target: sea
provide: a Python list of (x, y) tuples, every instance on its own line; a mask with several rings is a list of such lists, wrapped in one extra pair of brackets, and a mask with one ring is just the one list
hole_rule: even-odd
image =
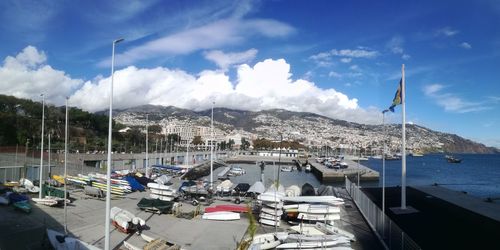
[[(466, 193), (483, 199), (492, 198), (495, 203), (500, 203), (500, 154), (453, 154), (454, 157), (462, 159), (462, 163), (448, 163), (442, 154), (428, 154), (421, 157), (415, 157), (407, 156), (407, 185), (411, 186), (424, 185), (432, 185), (436, 184), (446, 188)], [(266, 165), (264, 172), (264, 181), (267, 188), (279, 175), (280, 183), (286, 187), (292, 185), (297, 185), (300, 187), (307, 182), (317, 188), (322, 184), (342, 187), (343, 183), (321, 183), (312, 173), (308, 173), (304, 171), (282, 172), (278, 172), (278, 165)], [(254, 164), (232, 164), (232, 166), (237, 166), (245, 169), (246, 174), (239, 176), (230, 177), (233, 183), (247, 183), (252, 184), (261, 179), (261, 174), (260, 167)], [(386, 161), (385, 167), (386, 169), (386, 186), (401, 186), (401, 160)], [(367, 161), (362, 161), (359, 163), (379, 172), (382, 178), (382, 176), (382, 159), (370, 159)], [(361, 185), (367, 187), (382, 187), (382, 179), (377, 182), (362, 182)], [(222, 168), (214, 170), (214, 179), (222, 169)]]

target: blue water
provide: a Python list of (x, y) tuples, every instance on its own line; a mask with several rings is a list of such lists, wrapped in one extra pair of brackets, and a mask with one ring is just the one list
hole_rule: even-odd
[[(471, 195), (482, 198), (490, 197), (495, 198), (500, 198), (500, 155), (470, 154), (454, 154), (456, 158), (463, 159), (461, 163), (456, 164), (452, 163), (448, 163), (442, 154), (431, 154), (420, 157), (407, 157), (407, 185), (431, 185), (436, 183), (450, 189), (460, 191), (464, 191)], [(401, 185), (401, 160), (394, 161), (386, 161), (386, 186), (396, 186)], [(382, 160), (378, 159), (372, 159), (361, 163), (366, 166), (377, 171), (382, 175)], [(382, 187), (382, 177), (377, 185)]]
[[(500, 198), (500, 155), (466, 154), (454, 154), (455, 157), (463, 159), (461, 163), (456, 164), (448, 163), (442, 154), (430, 154), (422, 157), (407, 157), (407, 185), (413, 186), (438, 184), (449, 189), (466, 192), (471, 195), (482, 198)], [(286, 187), (297, 184), (300, 188), (304, 183), (308, 183), (318, 188), (321, 184), (312, 173), (300, 172), (296, 170), (292, 172), (280, 172), (280, 183)], [(257, 181), (260, 181), (260, 168), (254, 164), (233, 164), (233, 166), (239, 166), (246, 170), (246, 175), (231, 177), (232, 183), (240, 183), (244, 182), (252, 184)], [(396, 186), (401, 185), (401, 160), (394, 161), (386, 161), (386, 186)], [(264, 172), (265, 185), (269, 186), (276, 177), (277, 170), (277, 166), (267, 165)], [(378, 159), (372, 159), (360, 163), (366, 166), (377, 171), (382, 175), (382, 160)], [(364, 186), (382, 186), (382, 178), (377, 182), (365, 182), (361, 184)], [(223, 169), (221, 168), (214, 170), (214, 178), (217, 178), (217, 174)], [(340, 186), (344, 183), (327, 183), (329, 185)]]

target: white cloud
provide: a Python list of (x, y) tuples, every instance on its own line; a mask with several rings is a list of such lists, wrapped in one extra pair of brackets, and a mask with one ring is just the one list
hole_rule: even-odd
[(339, 50), (335, 49), (325, 52), (321, 52), (317, 54), (310, 56), (309, 59), (315, 62), (318, 66), (323, 67), (327, 67), (332, 65), (332, 58), (336, 56), (341, 57), (340, 61), (343, 63), (350, 63), (353, 58), (358, 58), (371, 59), (376, 57), (380, 55), (379, 51), (374, 50), (364, 47), (359, 47), (356, 49), (345, 49)]
[(475, 112), (490, 109), (485, 102), (474, 102), (465, 100), (456, 94), (452, 93), (445, 93), (441, 91), (447, 87), (440, 84), (431, 84), (423, 87), (423, 91), (425, 95), (433, 99), (436, 103), (438, 105), (444, 108), (445, 111), (457, 113), (462, 113)]
[(341, 58), (340, 61), (344, 63), (350, 63), (352, 60), (352, 58)]
[(451, 28), (452, 27), (444, 27), (435, 31), (435, 36), (443, 36), (450, 37), (455, 35), (459, 33), (459, 31)]
[(462, 42), (459, 46), (465, 49), (471, 49), (472, 47), (469, 43), (465, 42)]
[(407, 54), (403, 54), (401, 58), (405, 60), (409, 60), (411, 57), (411, 56)]
[(353, 71), (360, 71), (360, 69), (358, 65), (351, 65), (349, 68)]
[[(290, 110), (312, 112), (335, 118), (366, 123), (377, 123), (380, 119), (377, 112), (373, 112), (359, 107), (357, 99), (348, 96), (333, 89), (321, 89), (312, 82), (302, 79), (293, 79), (290, 70), (290, 65), (283, 59), (274, 60), (268, 59), (252, 65), (244, 64), (237, 67), (237, 79), (232, 83), (227, 74), (220, 71), (204, 71), (195, 76), (180, 70), (173, 70), (160, 67), (152, 69), (141, 69), (134, 67), (129, 67), (115, 72), (114, 108), (125, 108), (143, 104), (172, 105), (188, 109), (201, 110), (210, 107), (212, 100), (216, 101), (217, 105), (230, 108), (250, 110), (259, 110), (275, 108), (282, 108)], [(105, 109), (108, 105), (107, 96), (109, 85), (109, 78), (86, 82), (84, 86), (73, 95), (70, 100), (87, 110), (94, 111)]]
[[(239, 44), (254, 36), (261, 36), (270, 38), (283, 37), (288, 35), (294, 32), (294, 28), (284, 23), (275, 20), (267, 19), (224, 19), (198, 27), (186, 30), (154, 40), (148, 42), (142, 45), (129, 49), (123, 53), (116, 55), (116, 65), (128, 65), (141, 60), (169, 55), (182, 55), (191, 53), (200, 50), (216, 49), (225, 46)], [(98, 63), (99, 66), (105, 67), (109, 66), (110, 59), (108, 58)]]
[(214, 50), (204, 53), (205, 59), (212, 61), (218, 65), (222, 69), (226, 70), (230, 66), (236, 64), (246, 63), (254, 59), (257, 53), (257, 49), (252, 48), (246, 51), (235, 53), (225, 53), (219, 50)]
[(393, 36), (389, 42), (387, 42), (386, 46), (393, 54), (400, 55), (403, 60), (408, 60), (412, 57), (409, 54), (405, 53), (405, 50), (403, 46), (405, 41), (404, 40), (401, 36)]
[(349, 49), (338, 50), (334, 49), (331, 50), (331, 55), (338, 56), (354, 58), (373, 58), (378, 56), (380, 52), (373, 50), (368, 50), (363, 48), (363, 49), (358, 48), (353, 50)]
[(328, 77), (340, 78), (341, 76), (342, 75), (334, 71), (330, 71), (328, 75), (330, 76)]
[(40, 99), (40, 94), (44, 94), (48, 102), (60, 105), (64, 103), (65, 97), (71, 94), (74, 90), (80, 86), (83, 81), (79, 79), (73, 79), (62, 71), (53, 69), (50, 65), (46, 65), (47, 55), (42, 51), (38, 51), (34, 46), (28, 46), (21, 52), (14, 57), (10, 56), (6, 57), (3, 64), (0, 68), (0, 88), (2, 93), (8, 95), (12, 95), (17, 97), (38, 100)]

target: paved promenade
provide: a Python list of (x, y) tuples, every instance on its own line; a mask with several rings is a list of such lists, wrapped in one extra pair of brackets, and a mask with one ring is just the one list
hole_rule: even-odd
[(348, 164), (348, 168), (344, 169), (335, 169), (327, 168), (325, 165), (318, 163), (311, 159), (310, 163), (313, 168), (312, 171), (317, 177), (321, 182), (342, 182), (345, 180), (345, 176), (351, 176), (357, 178), (359, 172), (360, 180), (363, 181), (377, 181), (379, 178), (379, 173), (376, 171), (356, 162), (349, 160), (344, 160)]

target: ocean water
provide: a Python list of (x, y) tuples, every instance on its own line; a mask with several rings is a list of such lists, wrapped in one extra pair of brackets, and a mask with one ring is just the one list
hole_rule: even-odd
[[(461, 163), (455, 164), (447, 162), (443, 154), (431, 154), (421, 157), (407, 157), (407, 185), (428, 185), (437, 184), (450, 189), (460, 191), (466, 192), (471, 195), (482, 198), (500, 198), (500, 155), (470, 154), (454, 154), (455, 157), (463, 159)], [(295, 170), (292, 172), (280, 172), (280, 183), (286, 187), (297, 184), (300, 188), (304, 183), (308, 183), (318, 188), (322, 183), (311, 173), (302, 172)], [(260, 180), (260, 167), (254, 164), (232, 164), (232, 166), (239, 166), (246, 170), (246, 175), (231, 177), (232, 183), (241, 183), (243, 182), (251, 184)], [(386, 186), (397, 186), (401, 185), (401, 160), (394, 161), (386, 161)], [(278, 166), (266, 165), (264, 172), (265, 187), (269, 186), (276, 177), (277, 179)], [(371, 159), (360, 163), (366, 166), (377, 171), (382, 175), (382, 160), (378, 159)], [(363, 182), (362, 186), (382, 186), (382, 177), (378, 182)], [(224, 168), (219, 168), (214, 171), (214, 179), (216, 179), (218, 173)], [(341, 186), (344, 183), (324, 183), (328, 185)], [(500, 202), (499, 199), (494, 202)]]
[[(422, 157), (407, 157), (407, 185), (428, 185), (437, 184), (450, 189), (460, 191), (464, 191), (471, 195), (482, 198), (500, 198), (500, 155), (484, 154), (455, 154), (454, 157), (462, 159), (462, 163), (448, 163), (442, 154), (430, 154)], [(396, 186), (401, 185), (401, 160), (386, 161), (386, 186)], [(382, 175), (382, 160), (378, 159), (371, 159), (361, 163), (366, 166), (377, 171)], [(382, 177), (378, 183), (364, 183), (368, 185), (382, 186)]]

